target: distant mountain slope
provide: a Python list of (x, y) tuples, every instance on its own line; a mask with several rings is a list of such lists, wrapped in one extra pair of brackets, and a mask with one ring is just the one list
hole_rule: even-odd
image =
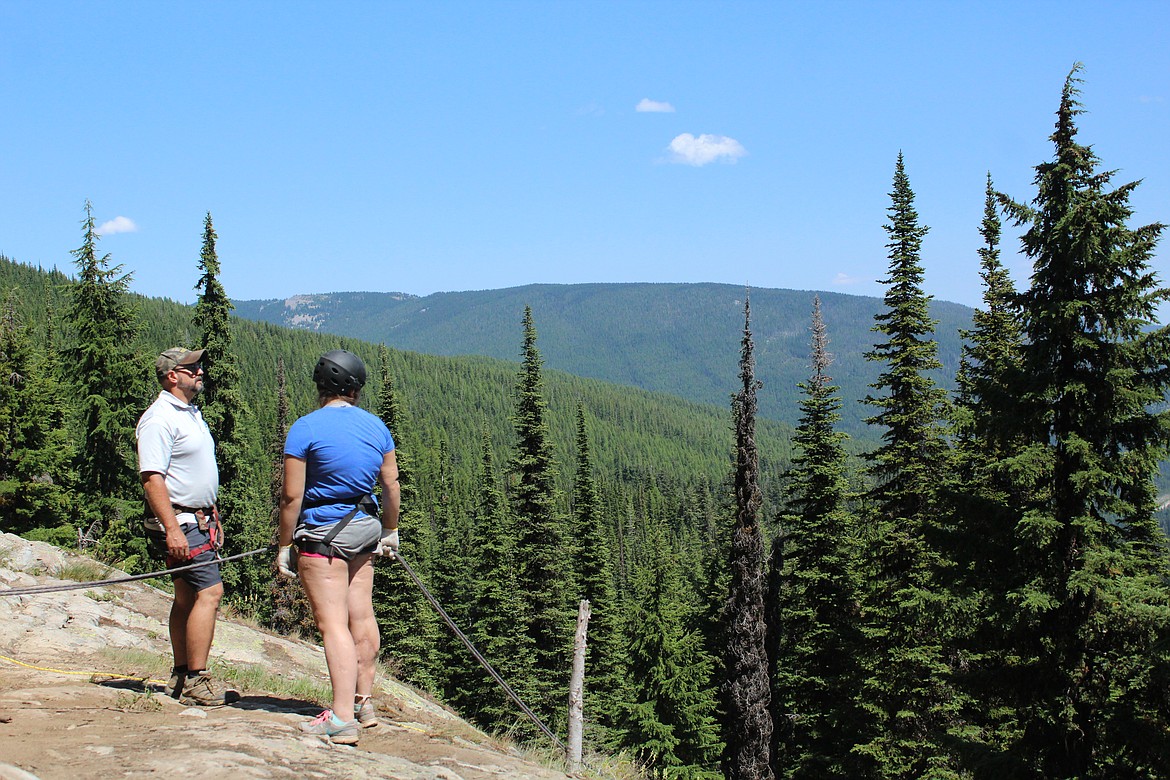
[[(244, 318), (381, 342), (395, 348), (439, 355), (475, 354), (518, 361), (520, 324), (524, 305), (532, 307), (546, 366), (582, 376), (669, 393), (697, 402), (724, 405), (735, 390), (743, 322), (744, 287), (719, 284), (580, 284), (576, 285), (533, 285), (497, 290), (443, 293), (422, 297), (398, 293), (353, 292), (295, 296), (286, 300), (236, 301), (236, 313)], [(869, 392), (868, 385), (876, 379), (878, 369), (862, 357), (874, 344), (873, 317), (882, 307), (881, 299), (824, 292), (753, 288), (750, 293), (757, 376), (765, 383), (760, 395), (760, 414), (792, 424), (798, 419), (799, 383), (808, 378), (809, 320), (814, 295), (820, 295), (835, 362), (831, 372), (847, 401), (843, 413), (845, 429), (858, 433), (871, 410), (856, 402)], [(960, 355), (959, 329), (970, 327), (971, 308), (937, 300), (932, 306), (943, 369), (937, 380), (951, 388)]]
[[(560, 488), (567, 489), (572, 479), (576, 437), (575, 407), (581, 403), (587, 412), (594, 462), (600, 473), (617, 476), (616, 481), (642, 483), (649, 474), (680, 482), (701, 475), (716, 481), (726, 475), (733, 438), (727, 399), (711, 405), (551, 369), (544, 372), (547, 418), (559, 465)], [(480, 462), (483, 432), (488, 429), (501, 463), (505, 463), (514, 439), (512, 394), (519, 368), (515, 356), (523, 342), (520, 306), (514, 322), (501, 321), (499, 332), (513, 343), (505, 359), (474, 355), (429, 355), (417, 350), (388, 349), (389, 372), (417, 445), (435, 449), (443, 441), (458, 479), (471, 479)], [(316, 360), (326, 349), (345, 348), (360, 354), (372, 371), (365, 401), (372, 404), (382, 391), (378, 349), (368, 341), (236, 318), (233, 345), (241, 365), (241, 387), (251, 407), (249, 446), (258, 463), (267, 464), (267, 451), (277, 419), (277, 362), (283, 360), (288, 375), (287, 391), (293, 418), (315, 407), (316, 396), (310, 378)], [(20, 320), (30, 324), (41, 339), (52, 313), (67, 310), (70, 277), (9, 260), (0, 254), (0, 304), (13, 306)], [(192, 326), (193, 308), (169, 300), (131, 295), (141, 326), (136, 347), (143, 356), (143, 405), (157, 392), (148, 356), (172, 344), (194, 344), (199, 336)], [(761, 420), (757, 434), (764, 474), (778, 475), (788, 465), (791, 429), (780, 421)], [(70, 338), (58, 316), (56, 339)], [(537, 346), (544, 349), (543, 332)]]

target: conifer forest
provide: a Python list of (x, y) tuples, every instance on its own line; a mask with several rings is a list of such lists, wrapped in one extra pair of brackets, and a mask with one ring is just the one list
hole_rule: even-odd
[[(202, 246), (189, 248), (199, 273), (194, 306), (134, 294), (132, 273), (100, 250), (91, 204), (85, 202), (69, 275), (0, 258), (0, 530), (85, 551), (132, 574), (161, 568), (147, 553), (134, 451), (134, 423), (158, 391), (152, 364), (159, 351), (178, 344), (207, 350), (202, 410), (216, 441), (228, 556), (273, 544), (284, 432), (316, 405), (311, 368), (325, 350), (344, 347), (363, 357), (371, 373), (360, 403), (385, 421), (396, 440), (402, 492), (402, 554), (478, 650), (543, 721), (563, 736), (578, 603), (590, 602), (584, 703), (586, 751), (627, 755), (654, 779), (1170, 778), (1170, 561), (1155, 482), (1170, 445), (1170, 331), (1157, 318), (1170, 295), (1151, 268), (1163, 224), (1132, 225), (1134, 183), (1120, 183), (1078, 133), (1080, 66), (1075, 67), (1060, 92), (1050, 157), (1036, 165), (1031, 193), (1000, 193), (989, 173), (970, 252), (979, 259), (983, 302), (962, 338), (962, 359), (950, 390), (937, 384), (940, 360), (924, 280), (931, 271), (912, 186), (913, 150), (897, 154), (884, 222), (888, 270), (866, 360), (879, 370), (864, 403), (868, 442), (840, 431), (843, 400), (834, 382), (833, 327), (811, 293), (807, 309), (808, 376), (797, 388), (771, 389), (756, 380), (751, 291), (746, 291), (737, 375), (725, 377), (730, 402), (723, 409), (543, 369), (538, 310), (515, 316), (516, 361), (438, 356), (239, 319), (222, 282), (213, 215), (203, 215)], [(537, 741), (543, 736), (451, 633), (400, 565), (377, 562), (375, 597), (384, 659), (390, 670), (488, 730)], [(275, 578), (274, 552), (224, 565), (227, 605), (274, 631), (313, 637), (313, 622), (297, 582)], [(800, 406), (795, 428), (757, 415), (759, 398), (780, 391)], [(1019, 252), (1032, 266), (1026, 284), (1010, 278), (1000, 253)]]

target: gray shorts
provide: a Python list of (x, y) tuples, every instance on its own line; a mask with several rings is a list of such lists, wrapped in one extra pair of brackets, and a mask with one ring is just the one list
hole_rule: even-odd
[[(352, 518), (337, 534), (330, 543), (330, 552), (328, 557), (340, 557), (346, 560), (351, 560), (360, 554), (374, 552), (383, 533), (381, 520), (362, 513)], [(334, 530), (336, 523), (314, 527), (298, 525), (294, 533), (294, 542), (298, 543), (302, 555), (323, 554), (316, 551), (305, 552), (299, 542), (320, 542)]]
[[(166, 560), (167, 569), (216, 560), (218, 556), (217, 550), (207, 549), (190, 559), (183, 561), (172, 561), (167, 553), (165, 533), (147, 531), (148, 540), (152, 553)], [(200, 591), (218, 584), (222, 581), (219, 563), (209, 563), (187, 571), (172, 574), (172, 579), (182, 579), (195, 591)], [(191, 524), (181, 526), (188, 542), (189, 550), (207, 544), (210, 540), (209, 532), (199, 529), (198, 525)]]

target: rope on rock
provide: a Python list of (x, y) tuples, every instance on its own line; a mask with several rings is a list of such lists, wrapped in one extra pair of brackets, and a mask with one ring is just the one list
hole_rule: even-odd
[(102, 587), (144, 580), (166, 575), (179, 573), (214, 564), (219, 564), (231, 562), (272, 550), (274, 546), (269, 546), (223, 558), (217, 558), (213, 560), (141, 574), (104, 580), (54, 585), (31, 586), (24, 588), (16, 588), (0, 590), (0, 596), (14, 596), (33, 595), (88, 588)]

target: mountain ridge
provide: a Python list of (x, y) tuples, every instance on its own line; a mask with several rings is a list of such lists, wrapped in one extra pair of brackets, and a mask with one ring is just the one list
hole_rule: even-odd
[[(580, 376), (667, 393), (699, 403), (725, 405), (735, 386), (744, 321), (745, 294), (750, 302), (757, 377), (765, 383), (760, 395), (760, 414), (792, 425), (798, 421), (799, 383), (808, 379), (809, 327), (814, 296), (820, 298), (835, 363), (830, 371), (844, 398), (842, 426), (854, 435), (863, 429), (868, 410), (860, 404), (880, 370), (863, 358), (875, 341), (874, 316), (884, 308), (882, 299), (834, 292), (742, 287), (716, 283), (587, 283), (579, 284), (535, 284), (496, 290), (444, 292), (421, 296), (400, 292), (339, 292), (296, 295), (287, 299), (235, 300), (236, 314), (245, 319), (351, 337), (406, 350), (437, 355), (478, 355), (518, 361), (517, 334), (524, 307), (531, 306), (539, 335), (542, 358), (548, 367)], [(942, 370), (933, 376), (942, 387), (952, 388), (961, 353), (960, 329), (969, 328), (974, 309), (946, 301), (931, 301)]]

